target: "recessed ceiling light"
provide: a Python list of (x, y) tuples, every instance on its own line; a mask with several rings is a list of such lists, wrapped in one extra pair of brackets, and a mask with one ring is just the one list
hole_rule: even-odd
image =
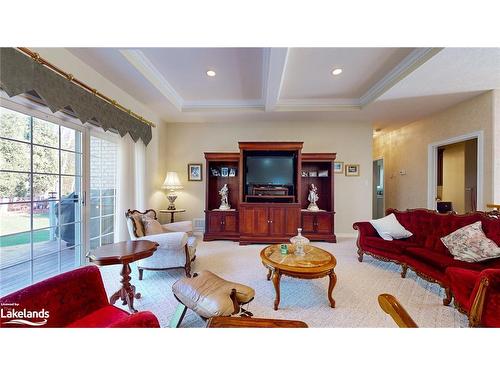
[(331, 75), (339, 75), (343, 72), (342, 68), (337, 68), (333, 69), (331, 73), (333, 74)]
[(216, 76), (216, 72), (212, 70), (209, 70), (206, 72), (207, 76), (212, 77)]

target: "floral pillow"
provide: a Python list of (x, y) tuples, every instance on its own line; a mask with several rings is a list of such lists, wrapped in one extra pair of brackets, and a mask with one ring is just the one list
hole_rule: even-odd
[(486, 236), (483, 231), (481, 221), (479, 221), (461, 228), (440, 239), (448, 249), (455, 259), (468, 262), (477, 262), (489, 259), (500, 257), (500, 247), (492, 240), (487, 237)]
[(146, 236), (164, 233), (163, 227), (161, 225), (158, 221), (152, 218), (145, 215), (144, 215), (142, 219), (144, 230)]

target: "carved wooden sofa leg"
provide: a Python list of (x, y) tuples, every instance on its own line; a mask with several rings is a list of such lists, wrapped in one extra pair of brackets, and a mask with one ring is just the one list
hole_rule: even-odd
[(474, 327), (480, 327), (482, 318), (487, 289), (489, 285), (489, 280), (487, 277), (483, 277), (480, 282), (479, 287), (475, 296), (473, 303), (472, 303), (468, 317), (469, 321), (469, 327), (473, 328)]
[(358, 261), (361, 262), (363, 261), (363, 254), (364, 254), (362, 250), (359, 247), (357, 252), (358, 254)]
[[(189, 253), (189, 249), (187, 243), (185, 246), (185, 260), (186, 258), (185, 268), (184, 266), (186, 276), (189, 278), (191, 277), (191, 261), (192, 261)], [(194, 261), (194, 258), (193, 259)]]
[(447, 306), (450, 305), (451, 302), (453, 298), (450, 288), (446, 287), (445, 290), (446, 295), (444, 299), (443, 300), (443, 305)]
[(408, 269), (408, 266), (406, 264), (402, 264), (402, 266), (401, 277), (404, 278), (406, 277)]
[(139, 280), (143, 280), (143, 275), (144, 269), (140, 267), (138, 267), (139, 276), (138, 278)]

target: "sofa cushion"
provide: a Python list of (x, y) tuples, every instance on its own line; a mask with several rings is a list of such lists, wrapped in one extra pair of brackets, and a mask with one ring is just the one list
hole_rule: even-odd
[(164, 230), (161, 224), (156, 220), (150, 217), (144, 215), (143, 214), (142, 221), (144, 232), (146, 236), (163, 233), (165, 231)]
[(118, 308), (114, 306), (109, 305), (99, 309), (69, 324), (67, 327), (74, 328), (88, 328), (107, 327), (120, 320), (126, 318), (130, 315), (123, 310)]
[(461, 228), (442, 238), (441, 239), (455, 259), (467, 262), (476, 262), (500, 257), (500, 247), (483, 233), (481, 220)]
[(380, 249), (388, 252), (393, 253), (401, 254), (403, 249), (409, 246), (415, 246), (415, 243), (411, 242), (410, 240), (406, 239), (387, 241), (381, 238), (377, 237), (367, 237), (363, 239), (363, 244), (372, 248)]
[(429, 249), (420, 247), (409, 247), (404, 250), (405, 255), (409, 255), (419, 260), (432, 266), (440, 269), (444, 271), (447, 267), (451, 265), (453, 261), (453, 257), (449, 255), (440, 254), (435, 252), (429, 251)]
[(407, 238), (412, 236), (411, 232), (407, 230), (400, 224), (395, 215), (392, 213), (382, 218), (374, 220), (370, 220), (370, 222), (380, 236), (385, 240), (391, 241), (394, 239), (400, 239)]

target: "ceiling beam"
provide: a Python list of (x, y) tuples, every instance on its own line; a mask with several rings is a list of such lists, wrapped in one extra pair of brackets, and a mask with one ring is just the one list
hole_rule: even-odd
[(265, 111), (269, 112), (274, 110), (279, 101), (281, 91), (288, 57), (289, 48), (266, 48), (263, 55), (263, 98)]
[(395, 85), (442, 50), (444, 48), (416, 48), (381, 79), (366, 91), (359, 99), (359, 105), (363, 107), (373, 102)]
[(123, 49), (119, 51), (144, 77), (158, 89), (161, 93), (178, 111), (182, 111), (184, 101), (180, 95), (176, 91), (165, 78), (156, 68), (150, 60), (146, 57), (142, 51), (135, 49)]

